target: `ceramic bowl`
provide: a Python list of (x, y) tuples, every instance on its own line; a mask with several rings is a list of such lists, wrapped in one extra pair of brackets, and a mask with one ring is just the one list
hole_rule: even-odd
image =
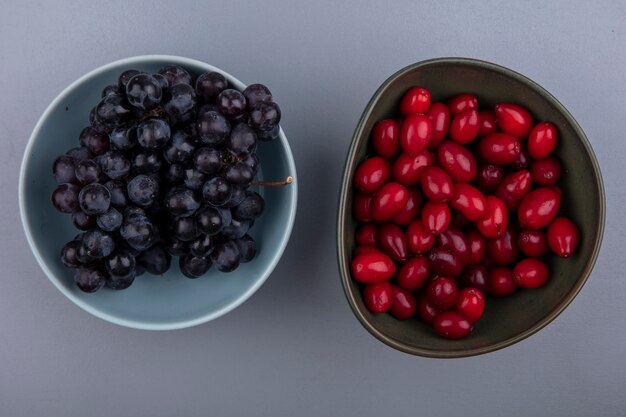
[[(402, 69), (386, 80), (375, 93), (366, 107), (356, 128), (346, 161), (340, 193), (337, 232), (338, 257), (341, 279), (347, 300), (360, 323), (374, 336), (393, 348), (415, 355), (434, 357), (460, 357), (481, 354), (509, 346), (537, 332), (557, 317), (574, 299), (590, 275), (599, 251), (603, 234), (605, 214), (605, 199), (600, 169), (591, 146), (582, 129), (562, 104), (546, 90), (525, 76), (496, 64), (466, 58), (443, 58), (420, 62)], [(433, 101), (444, 101), (457, 93), (468, 92), (477, 96), (482, 107), (489, 108), (499, 102), (513, 102), (528, 108), (536, 121), (552, 121), (558, 128), (559, 142), (555, 152), (562, 162), (564, 170), (560, 183), (563, 190), (562, 211), (580, 227), (581, 242), (574, 256), (568, 259), (551, 256), (548, 261), (551, 272), (549, 283), (540, 289), (518, 291), (513, 295), (502, 299), (488, 298), (485, 314), (467, 338), (455, 341), (437, 337), (431, 328), (415, 318), (405, 321), (398, 320), (387, 314), (375, 315), (369, 312), (362, 301), (360, 285), (351, 278), (349, 268), (357, 223), (352, 214), (353, 187), (352, 180), (356, 167), (370, 152), (369, 141), (370, 133), (375, 122), (381, 119), (396, 117), (400, 98), (412, 86), (423, 85), (431, 91)]]
[(151, 55), (129, 58), (105, 65), (85, 75), (66, 88), (47, 108), (38, 122), (28, 142), (22, 163), (19, 184), (19, 198), (21, 217), (28, 242), (36, 259), (48, 278), (64, 296), (89, 313), (113, 323), (134, 328), (156, 330), (179, 329), (204, 323), (223, 315), (237, 307), (252, 295), (266, 280), (278, 262), (287, 244), (295, 218), (298, 185), (294, 161), (285, 134), (281, 131), (278, 139), (268, 143), (260, 143), (257, 154), (261, 167), (257, 178), (270, 179), (283, 179), (290, 175), (294, 178), (293, 184), (283, 187), (262, 187), (257, 190), (266, 199), (266, 209), (249, 233), (257, 240), (258, 252), (253, 261), (243, 264), (231, 274), (221, 273), (212, 268), (206, 276), (195, 280), (186, 279), (178, 270), (178, 259), (173, 257), (171, 269), (163, 276), (142, 275), (126, 290), (116, 291), (105, 288), (93, 294), (82, 293), (73, 283), (73, 271), (62, 264), (59, 256), (62, 246), (79, 232), (71, 224), (70, 216), (58, 213), (50, 203), (51, 192), (56, 186), (50, 170), (54, 159), (68, 149), (77, 146), (79, 134), (88, 123), (89, 110), (99, 101), (102, 88), (109, 84), (114, 84), (122, 71), (133, 68), (151, 73), (168, 64), (181, 65), (196, 76), (207, 71), (221, 72), (235, 88), (242, 90), (246, 86), (227, 72), (200, 61), (174, 56)]

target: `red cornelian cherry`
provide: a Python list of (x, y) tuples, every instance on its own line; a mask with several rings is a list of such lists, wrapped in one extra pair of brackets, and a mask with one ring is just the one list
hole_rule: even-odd
[(503, 179), (504, 177), (504, 170), (502, 166), (491, 164), (478, 165), (477, 174), (473, 184), (482, 192), (487, 194), (495, 191)]
[(524, 197), (530, 192), (532, 180), (530, 172), (524, 169), (522, 169), (505, 176), (494, 194), (504, 202), (509, 212), (512, 212), (516, 210)]
[(417, 310), (417, 306), (415, 298), (412, 293), (395, 285), (391, 285), (391, 290), (392, 298), (389, 312), (398, 319), (402, 320), (406, 320), (414, 316)]
[(398, 156), (392, 167), (392, 176), (395, 181), (405, 186), (412, 186), (417, 184), (420, 180), (420, 176), (424, 169), (432, 164), (432, 155), (428, 150), (424, 150), (413, 156), (404, 153)]
[(521, 227), (535, 230), (544, 228), (550, 224), (555, 217), (560, 207), (560, 203), (561, 195), (559, 190), (553, 187), (542, 187), (534, 190), (527, 194), (519, 205), (518, 212), (518, 217)]
[(549, 277), (549, 269), (547, 265), (540, 260), (533, 258), (526, 258), (514, 266), (513, 273), (513, 279), (516, 285), (523, 288), (532, 289), (541, 287), (546, 283)]
[(496, 133), (498, 128), (497, 127), (496, 117), (494, 112), (490, 110), (482, 110), (478, 112), (479, 122), (479, 137), (482, 137), (492, 133)]
[(388, 182), (391, 176), (391, 171), (389, 163), (381, 157), (373, 157), (363, 161), (356, 170), (354, 177), (354, 184), (356, 188), (364, 192), (371, 193), (376, 191), (381, 188), (384, 184)]
[(475, 229), (468, 229), (465, 233), (469, 245), (470, 253), (468, 264), (472, 265), (474, 264), (478, 264), (482, 261), (485, 256), (486, 252), (486, 240), (484, 236), (479, 232)]
[(450, 225), (451, 219), (451, 213), (449, 207), (446, 203), (438, 203), (429, 201), (424, 204), (422, 211), (422, 222), (427, 231), (434, 235), (437, 235), (444, 231)]
[(431, 275), (431, 272), (428, 259), (423, 256), (416, 256), (416, 257), (408, 259), (399, 270), (396, 278), (398, 286), (410, 291), (414, 291), (423, 287), (428, 281)]
[(449, 136), (454, 141), (461, 144), (467, 144), (475, 140), (478, 136), (480, 128), (479, 121), (479, 117), (477, 111), (472, 109), (463, 112), (453, 117), (450, 125)]
[(515, 231), (510, 225), (502, 236), (490, 239), (487, 240), (487, 253), (488, 255), (496, 265), (505, 266), (514, 263), (517, 259), (519, 254), (518, 241), (518, 234), (516, 229)]
[(556, 185), (560, 178), (562, 173), (562, 167), (558, 157), (551, 155), (545, 158), (537, 160), (532, 163), (530, 167), (533, 182), (540, 186), (552, 186)]
[(472, 324), (476, 323), (483, 315), (485, 307), (485, 299), (481, 291), (476, 288), (473, 288), (465, 288), (460, 291), (459, 298), (456, 308), (456, 311), (467, 319)]
[(499, 165), (509, 164), (514, 162), (518, 158), (521, 151), (521, 146), (519, 140), (515, 137), (506, 133), (493, 133), (482, 138), (478, 143), (478, 151), (480, 156), (489, 163)]
[(438, 144), (446, 138), (448, 134), (450, 125), (451, 117), (448, 107), (444, 104), (439, 102), (433, 102), (430, 106), (426, 113), (426, 115), (430, 118), (432, 125), (432, 133), (428, 148), (430, 150), (434, 150)]
[(506, 231), (508, 224), (508, 214), (504, 202), (498, 198), (493, 196), (486, 196), (486, 213), (483, 218), (476, 222), (476, 225), (480, 233), (487, 238), (494, 238), (502, 235)]
[(435, 241), (435, 237), (427, 227), (423, 223), (421, 219), (418, 219), (409, 225), (406, 232), (408, 245), (410, 251), (415, 254), (426, 254), (434, 245)]
[(384, 253), (394, 260), (400, 262), (405, 261), (407, 257), (407, 241), (406, 236), (402, 229), (398, 225), (391, 223), (385, 223), (380, 225), (377, 229), (376, 239), (378, 247), (380, 247), (383, 253)]
[(549, 247), (556, 255), (562, 258), (566, 258), (571, 257), (577, 248), (580, 240), (580, 233), (577, 226), (572, 221), (565, 217), (557, 217), (549, 226), (546, 234)]
[(448, 174), (441, 168), (433, 166), (428, 166), (422, 172), (420, 178), (420, 182), (424, 195), (431, 201), (440, 203), (447, 201), (453, 197), (454, 193), (454, 189), (452, 180)]
[(405, 187), (397, 183), (391, 182), (386, 184), (379, 190), (375, 194), (371, 203), (371, 215), (373, 220), (378, 221), (383, 221), (391, 219), (405, 207), (409, 197), (409, 192)]
[(511, 268), (503, 267), (498, 267), (490, 270), (489, 273), (489, 281), (490, 295), (498, 297), (504, 297), (513, 294), (517, 290), (517, 286), (513, 278), (513, 272)]
[(412, 88), (406, 92), (402, 98), (400, 105), (400, 110), (405, 116), (413, 113), (425, 113), (429, 108), (431, 101), (431, 97), (430, 93), (426, 88), (419, 86)]
[(463, 267), (469, 263), (470, 257), (470, 248), (468, 240), (464, 233), (459, 229), (451, 225), (444, 231), (436, 237), (436, 245), (439, 247), (451, 250), (456, 254), (461, 265)]
[(534, 123), (532, 116), (525, 108), (519, 105), (511, 103), (499, 103), (494, 107), (494, 112), (497, 120), (497, 124), (500, 131), (510, 134), (521, 140), (525, 139), (529, 135)]
[(432, 280), (428, 285), (426, 292), (426, 297), (430, 305), (439, 310), (448, 310), (454, 308), (458, 302), (459, 294), (458, 288), (452, 279), (444, 277), (440, 277)]
[(366, 306), (370, 312), (378, 314), (387, 312), (391, 307), (392, 293), (391, 284), (388, 282), (380, 282), (382, 283), (366, 284), (363, 290), (363, 299)]
[(401, 127), (400, 136), (400, 144), (403, 151), (410, 156), (416, 156), (427, 147), (432, 135), (432, 123), (429, 117), (422, 114), (409, 114), (404, 120)]
[(437, 315), (433, 323), (434, 331), (440, 336), (448, 339), (457, 340), (467, 337), (472, 332), (472, 325), (465, 317), (457, 312), (451, 311), (445, 311)]
[(422, 206), (423, 202), (422, 196), (419, 190), (415, 188), (408, 189), (409, 193), (409, 197), (405, 206), (390, 220), (394, 223), (400, 225), (407, 225), (417, 218)]
[(468, 183), (476, 177), (477, 169), (476, 160), (469, 150), (463, 146), (451, 141), (444, 141), (439, 146), (437, 150), (437, 161), (439, 166), (447, 172), (454, 182)]
[(540, 230), (531, 230), (527, 229), (521, 231), (518, 240), (518, 247), (523, 254), (529, 257), (539, 258), (547, 254), (549, 249), (546, 235), (544, 231)]
[(556, 146), (557, 142), (557, 133), (556, 126), (549, 122), (541, 122), (534, 127), (530, 133), (528, 140), (528, 151), (531, 157), (535, 159), (541, 159), (545, 158), (552, 153)]
[(478, 110), (478, 99), (474, 95), (466, 93), (462, 93), (455, 96), (448, 100), (447, 104), (451, 115), (453, 117), (464, 112), (468, 110)]
[(437, 275), (455, 278), (461, 274), (463, 267), (459, 257), (456, 252), (448, 248), (438, 247), (434, 247), (428, 254), (428, 258), (430, 262), (430, 269)]
[(460, 278), (461, 286), (466, 287), (472, 287), (477, 289), (484, 295), (488, 295), (490, 290), (489, 278), (489, 274), (486, 268), (482, 265), (472, 265), (466, 268), (465, 268)]
[(385, 119), (377, 122), (374, 126), (372, 132), (372, 144), (374, 149), (377, 154), (384, 158), (389, 159), (395, 156), (400, 147), (399, 142), (399, 137), (400, 131), (398, 123), (392, 119)]
[(471, 221), (476, 221), (484, 217), (487, 211), (486, 198), (478, 189), (469, 184), (457, 183), (454, 186), (454, 195), (450, 203), (452, 207), (463, 215), (467, 219)]
[(352, 275), (355, 280), (362, 283), (372, 283), (383, 282), (388, 280), (396, 274), (396, 267), (391, 258), (381, 252), (370, 253), (362, 254), (353, 259), (351, 265)]

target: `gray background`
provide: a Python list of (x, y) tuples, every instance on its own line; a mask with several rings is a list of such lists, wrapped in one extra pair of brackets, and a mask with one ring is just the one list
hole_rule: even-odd
[[(0, 416), (63, 416), (322, 415), (525, 416), (623, 416), (626, 412), (626, 326), (624, 259), (626, 184), (625, 159), (626, 57), (626, 3), (620, 0), (597, 2), (544, 1), (516, 2), (485, 1), (463, 8), (460, 2), (434, 1), (266, 1), (164, 2), (160, 5), (137, 1), (62, 2), (3, 1), (0, 13), (0, 209), (2, 273), (0, 283)], [(436, 360), (413, 357), (392, 350), (369, 335), (352, 315), (342, 292), (335, 260), (335, 217), (338, 187), (344, 159), (357, 119), (372, 93), (385, 78), (407, 64), (436, 56), (469, 56), (497, 62), (529, 76), (557, 96), (579, 121), (592, 142), (603, 171), (607, 195), (607, 227), (602, 251), (590, 280), (572, 305), (547, 328), (517, 345), (484, 356), (457, 360)], [(147, 53), (170, 53), (200, 59), (229, 71), (246, 83), (261, 81), (271, 88), (283, 110), (283, 125), (293, 149), (300, 180), (299, 210), (291, 241), (277, 269), (256, 295), (238, 309), (214, 322), (182, 331), (152, 332), (125, 329), (92, 317), (64, 298), (47, 280), (29, 252), (19, 220), (17, 198), (18, 167), (31, 130), (49, 102), (69, 83), (92, 69), (116, 59)]]

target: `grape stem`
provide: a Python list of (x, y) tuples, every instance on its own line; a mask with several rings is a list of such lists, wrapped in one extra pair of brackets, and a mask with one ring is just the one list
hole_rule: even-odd
[(273, 186), (271, 187), (285, 186), (290, 184), (294, 181), (292, 176), (288, 176), (282, 181), (258, 181), (256, 180), (252, 181), (253, 186), (254, 185), (263, 186)]

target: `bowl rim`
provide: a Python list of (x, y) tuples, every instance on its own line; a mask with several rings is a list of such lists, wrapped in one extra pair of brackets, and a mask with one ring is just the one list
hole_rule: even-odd
[[(375, 92), (367, 104), (359, 120), (354, 132), (345, 162), (339, 195), (337, 225), (337, 257), (343, 291), (354, 314), (363, 327), (372, 335), (390, 347), (412, 355), (435, 358), (459, 358), (479, 355), (495, 351), (507, 347), (527, 338), (542, 329), (556, 318), (573, 300), (583, 287), (592, 271), (597, 259), (603, 239), (606, 213), (605, 192), (600, 167), (590, 142), (581, 127), (569, 111), (547, 90), (531, 79), (513, 70), (498, 64), (478, 59), (463, 57), (440, 57), (417, 62), (404, 67), (387, 78)], [(515, 79), (541, 95), (562, 114), (579, 137), (584, 148), (588, 154), (595, 174), (595, 180), (599, 193), (599, 205), (598, 228), (595, 235), (592, 252), (572, 290), (541, 320), (526, 330), (500, 342), (477, 348), (443, 351), (412, 346), (394, 339), (382, 333), (367, 319), (357, 307), (356, 295), (350, 288), (351, 278), (345, 237), (343, 233), (347, 217), (351, 212), (346, 197), (352, 183), (349, 173), (356, 160), (357, 139), (363, 135), (365, 125), (379, 99), (394, 81), (410, 72), (420, 68), (450, 64), (467, 66), (495, 71)]]
[(60, 92), (46, 108), (38, 120), (29, 138), (22, 158), (19, 175), (18, 194), (21, 221), (28, 244), (37, 262), (47, 277), (60, 292), (80, 308), (101, 319), (125, 327), (144, 330), (176, 330), (195, 326), (208, 322), (224, 315), (233, 310), (252, 296), (263, 284), (276, 267), (285, 250), (293, 229), (297, 208), (297, 175), (294, 158), (285, 134), (281, 126), (278, 139), (284, 149), (290, 174), (294, 181), (288, 186), (293, 187), (286, 227), (281, 237), (277, 251), (252, 286), (232, 301), (216, 310), (192, 319), (180, 320), (164, 323), (156, 323), (134, 319), (123, 318), (102, 309), (97, 308), (66, 289), (45, 262), (37, 246), (25, 206), (26, 176), (30, 163), (30, 156), (35, 143), (35, 138), (41, 134), (42, 126), (52, 113), (68, 95), (87, 81), (104, 73), (119, 67), (145, 64), (147, 62), (163, 62), (163, 64), (175, 64), (183, 66), (194, 66), (221, 73), (239, 90), (243, 90), (247, 86), (229, 73), (219, 68), (199, 60), (173, 55), (151, 54), (130, 57), (121, 59), (105, 64), (90, 71), (78, 78)]

